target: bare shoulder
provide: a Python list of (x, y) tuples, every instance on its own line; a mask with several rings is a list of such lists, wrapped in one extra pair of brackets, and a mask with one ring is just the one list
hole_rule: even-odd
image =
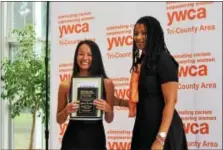
[(105, 88), (112, 89), (114, 89), (114, 85), (111, 79), (105, 78), (104, 81)]

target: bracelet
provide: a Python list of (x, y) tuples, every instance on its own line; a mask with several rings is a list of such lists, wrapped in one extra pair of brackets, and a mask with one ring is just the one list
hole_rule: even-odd
[(157, 134), (156, 138), (162, 145), (162, 147), (165, 143), (165, 139), (164, 139), (158, 135)]

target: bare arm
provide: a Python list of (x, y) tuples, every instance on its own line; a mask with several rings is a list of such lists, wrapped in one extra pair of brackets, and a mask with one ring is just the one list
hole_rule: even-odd
[(65, 83), (61, 83), (59, 86), (58, 93), (58, 99), (57, 114), (57, 123), (61, 124), (65, 122), (68, 116), (68, 115), (65, 108), (66, 106), (66, 85)]
[(67, 120), (68, 115), (69, 115), (73, 112), (77, 111), (77, 110), (79, 106), (80, 105), (76, 103), (72, 103), (72, 102), (67, 104), (67, 98), (69, 94), (68, 95), (70, 86), (70, 81), (64, 81), (66, 82), (62, 82), (59, 87), (58, 94), (58, 99), (57, 116), (57, 123), (62, 124)]
[(152, 149), (163, 149), (163, 147), (165, 143), (166, 137), (168, 133), (170, 126), (171, 125), (175, 109), (175, 105), (177, 101), (178, 85), (178, 70), (179, 66), (178, 64), (171, 55), (167, 52), (163, 52), (159, 57), (160, 59), (157, 65), (156, 71), (158, 77), (161, 84), (161, 88), (164, 99), (165, 104), (164, 107), (162, 114), (162, 120), (159, 128), (159, 132), (157, 135), (156, 139), (153, 144), (151, 148)]
[(162, 90), (164, 97), (165, 105), (163, 111), (162, 121), (159, 130), (159, 132), (165, 132), (167, 133), (171, 124), (174, 112), (176, 102), (177, 102), (178, 83), (176, 82), (168, 82), (166, 83), (161, 85)]
[(107, 109), (109, 110), (105, 112), (105, 119), (107, 123), (111, 123), (112, 122), (114, 117), (113, 108), (115, 100), (114, 93), (114, 85), (112, 81), (113, 80), (106, 79), (104, 80), (105, 84), (106, 96), (107, 102), (110, 107), (110, 109)]

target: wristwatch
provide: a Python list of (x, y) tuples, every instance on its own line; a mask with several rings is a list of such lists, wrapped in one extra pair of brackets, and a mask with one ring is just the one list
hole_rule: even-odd
[(167, 133), (165, 132), (159, 132), (158, 135), (159, 136), (164, 139), (166, 139), (167, 135)]
[(165, 144), (165, 140), (167, 136), (167, 133), (165, 132), (159, 132), (156, 137), (156, 138), (163, 146)]

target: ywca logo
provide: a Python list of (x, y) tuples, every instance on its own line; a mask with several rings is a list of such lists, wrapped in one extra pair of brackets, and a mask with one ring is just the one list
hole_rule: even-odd
[(167, 25), (169, 26), (173, 24), (175, 22), (187, 21), (188, 19), (188, 21), (198, 19), (205, 19), (207, 15), (207, 13), (206, 8), (202, 7), (203, 8), (194, 8), (186, 10), (182, 10), (170, 12), (167, 13), (168, 20), (168, 24)]
[(79, 24), (71, 24), (63, 25), (59, 26), (60, 37), (61, 39), (64, 35), (73, 34), (78, 34), (83, 32), (84, 33), (89, 32), (89, 24), (87, 23), (81, 23), (83, 24), (77, 23)]
[(107, 38), (108, 48), (109, 51), (113, 49), (115, 47), (131, 46), (133, 43), (133, 39), (132, 35), (124, 35), (126, 36), (122, 36)]

